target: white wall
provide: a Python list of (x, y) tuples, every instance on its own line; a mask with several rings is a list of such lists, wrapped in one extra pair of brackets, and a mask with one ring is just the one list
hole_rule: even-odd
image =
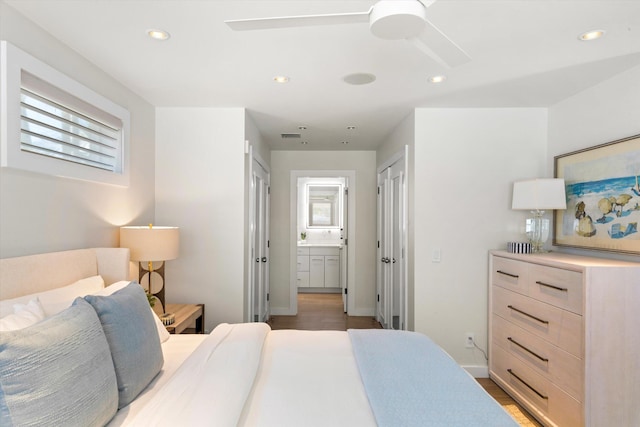
[(69, 179), (5, 168), (0, 169), (0, 258), (30, 254), (88, 247), (117, 247), (119, 243), (119, 226), (133, 222), (150, 223), (154, 214), (154, 137), (155, 113), (153, 107), (92, 64), (36, 26), (4, 3), (0, 1), (0, 39), (8, 41), (23, 50), (130, 111), (131, 115), (130, 151), (131, 173), (130, 186), (126, 188)]
[[(640, 65), (588, 89), (553, 106), (549, 110), (548, 152), (547, 175), (553, 176), (553, 157), (559, 155), (594, 146), (619, 139), (640, 134)], [(557, 250), (593, 256), (639, 261), (637, 256), (626, 256), (609, 252), (578, 250), (558, 247)]]
[(287, 312), (290, 308), (290, 221), (295, 219), (290, 218), (290, 170), (356, 170), (356, 219), (355, 242), (348, 242), (356, 245), (356, 260), (351, 265), (355, 270), (355, 284), (349, 288), (349, 292), (355, 292), (355, 306), (352, 313), (359, 315), (373, 315), (375, 307), (374, 302), (375, 295), (376, 221), (376, 189), (375, 152), (371, 151), (271, 151), (271, 249), (270, 278), (272, 311)]
[[(547, 118), (545, 109), (431, 109), (421, 108), (416, 110), (414, 214), (415, 218), (415, 330), (426, 334), (439, 344), (461, 364), (486, 370), (486, 361), (479, 351), (464, 348), (464, 334), (469, 331), (475, 334), (476, 341), (480, 347), (487, 348), (488, 250), (505, 247), (508, 240), (522, 240), (523, 214), (510, 209), (513, 180), (543, 176), (545, 172)], [(432, 263), (432, 252), (437, 249), (441, 250), (441, 263)]]
[(156, 113), (156, 224), (180, 227), (180, 257), (166, 264), (166, 300), (173, 303), (205, 303), (205, 330), (210, 330), (220, 322), (240, 322), (244, 321), (245, 257), (245, 155), (244, 151), (245, 131), (245, 110), (241, 108), (157, 108)]
[(397, 153), (403, 151), (405, 146), (408, 146), (408, 171), (406, 171), (408, 187), (407, 207), (408, 211), (407, 242), (407, 282), (408, 307), (406, 307), (407, 313), (407, 328), (410, 330), (415, 330), (414, 317), (414, 276), (415, 262), (414, 225), (415, 221), (414, 212), (415, 163), (414, 165), (415, 151), (415, 112), (412, 111), (391, 133), (385, 140), (385, 141), (378, 149), (376, 155), (378, 168)]

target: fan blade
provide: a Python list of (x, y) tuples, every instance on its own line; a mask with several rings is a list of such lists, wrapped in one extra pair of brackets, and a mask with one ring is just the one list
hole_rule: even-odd
[(461, 48), (434, 25), (426, 19), (425, 27), (421, 34), (414, 38), (408, 40), (412, 42), (418, 48), (437, 62), (447, 68), (451, 68), (461, 65), (470, 61), (471, 57)]
[(371, 10), (364, 12), (334, 14), (312, 15), (285, 17), (262, 18), (239, 20), (230, 20), (224, 21), (231, 29), (238, 31), (285, 28), (313, 26), (359, 23), (368, 23)]

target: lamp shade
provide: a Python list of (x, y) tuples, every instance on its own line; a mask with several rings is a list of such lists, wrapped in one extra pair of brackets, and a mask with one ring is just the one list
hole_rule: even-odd
[(179, 244), (179, 227), (126, 226), (120, 228), (120, 247), (125, 247), (130, 249), (130, 258), (134, 261), (164, 261), (178, 258)]
[(534, 179), (514, 182), (513, 191), (512, 209), (517, 210), (537, 210), (566, 209), (566, 205), (565, 184), (563, 179)]

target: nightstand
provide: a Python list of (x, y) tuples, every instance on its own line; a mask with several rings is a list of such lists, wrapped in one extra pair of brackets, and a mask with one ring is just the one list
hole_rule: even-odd
[(204, 334), (204, 321), (205, 309), (204, 304), (166, 304), (166, 313), (173, 313), (175, 316), (175, 323), (166, 326), (167, 331), (172, 334), (191, 333)]

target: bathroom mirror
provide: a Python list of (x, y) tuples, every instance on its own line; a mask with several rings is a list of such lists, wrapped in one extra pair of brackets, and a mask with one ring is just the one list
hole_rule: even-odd
[(340, 223), (340, 185), (307, 185), (308, 226), (311, 228), (340, 228)]

